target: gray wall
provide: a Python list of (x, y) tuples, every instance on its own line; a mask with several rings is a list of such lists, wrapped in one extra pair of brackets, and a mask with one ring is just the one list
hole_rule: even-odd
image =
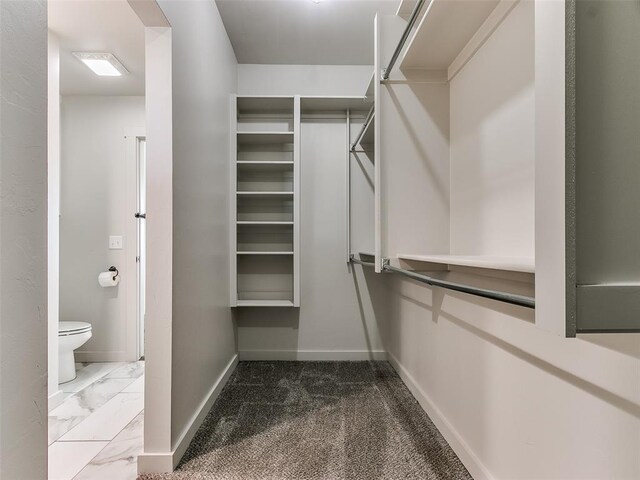
[[(60, 283), (60, 321), (79, 321), (92, 323), (92, 338), (76, 352), (78, 361), (136, 361), (136, 288), (137, 274), (135, 261), (136, 251), (136, 221), (133, 216), (136, 206), (136, 136), (145, 135), (145, 97), (91, 96), (66, 96), (62, 103), (61, 148)], [(122, 280), (117, 287), (103, 288), (98, 285), (97, 276), (111, 265), (117, 266)], [(122, 250), (109, 250), (108, 238), (111, 234), (124, 236)]]
[(576, 233), (577, 332), (640, 330), (640, 309), (638, 279), (640, 275), (640, 219), (638, 215), (640, 164), (640, 143), (638, 139), (638, 125), (640, 121), (640, 58), (638, 45), (640, 41), (640, 4), (636, 1), (603, 2), (595, 1), (577, 1), (576, 5), (575, 88), (576, 129), (575, 134), (576, 147), (575, 190)]
[(228, 259), (229, 139), (229, 94), (236, 91), (236, 59), (214, 2), (159, 1), (160, 5), (172, 27), (173, 79), (173, 290), (172, 438), (174, 445), (236, 352), (235, 337), (229, 302)]
[(373, 66), (361, 65), (269, 65), (239, 64), (238, 69), (238, 94), (275, 95), (319, 95), (352, 96), (364, 95), (373, 71)]
[(0, 6), (0, 303), (0, 476), (3, 480), (44, 480), (47, 476), (47, 258), (47, 165), (47, 9), (44, 1), (1, 1)]

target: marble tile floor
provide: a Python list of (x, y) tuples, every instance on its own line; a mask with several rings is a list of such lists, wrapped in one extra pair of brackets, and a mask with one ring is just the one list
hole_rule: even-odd
[(143, 447), (143, 407), (144, 361), (127, 363), (102, 363), (78, 364), (77, 378), (60, 386), (67, 396), (62, 404), (49, 413), (49, 480), (99, 480), (103, 479), (134, 480), (137, 475), (136, 459)]

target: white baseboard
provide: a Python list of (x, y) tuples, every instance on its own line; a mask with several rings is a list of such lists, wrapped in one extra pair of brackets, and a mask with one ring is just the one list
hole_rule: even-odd
[(55, 392), (55, 393), (48, 397), (48, 410), (49, 412), (56, 408), (58, 406), (62, 404), (64, 399), (64, 393), (60, 390), (59, 390)]
[(387, 355), (386, 351), (378, 350), (373, 351), (363, 350), (355, 350), (351, 351), (337, 350), (333, 351), (329, 350), (242, 350), (238, 353), (240, 361), (344, 361), (387, 360)]
[(238, 363), (238, 356), (236, 353), (230, 361), (192, 417), (189, 423), (185, 428), (174, 445), (171, 452), (163, 453), (143, 453), (138, 456), (138, 473), (169, 473), (173, 471), (186, 451), (195, 434), (200, 426), (232, 374)]
[(463, 439), (429, 397), (422, 389), (405, 367), (401, 365), (395, 356), (390, 352), (388, 352), (388, 360), (395, 370), (433, 422), (475, 480), (494, 480), (493, 476)]
[(167, 453), (142, 453), (137, 458), (137, 464), (138, 474), (142, 474), (144, 473), (151, 474), (170, 473), (174, 470), (173, 461), (173, 452)]

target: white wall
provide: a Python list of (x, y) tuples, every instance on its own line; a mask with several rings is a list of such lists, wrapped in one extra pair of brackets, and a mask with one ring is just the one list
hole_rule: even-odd
[[(384, 333), (385, 345), (394, 364), (423, 406), (476, 478), (515, 479), (630, 479), (640, 478), (640, 339), (638, 335), (593, 335), (572, 339), (562, 338), (535, 328), (533, 311), (425, 286), (389, 275), (388, 323)], [(533, 126), (530, 84), (534, 54), (531, 42), (534, 11), (532, 3), (522, 1), (452, 82), (452, 105), (456, 105), (454, 95), (461, 94), (475, 105), (483, 95), (497, 95), (493, 90), (497, 84), (515, 104), (499, 103), (496, 108), (483, 110), (490, 128), (479, 133), (487, 139), (499, 138), (492, 129), (501, 122), (503, 130), (510, 131), (510, 126), (503, 124), (504, 114), (520, 126)], [(503, 239), (490, 237), (479, 229), (464, 234), (456, 226), (451, 235), (459, 235), (456, 249), (477, 238), (483, 248), (473, 253), (497, 253), (497, 248), (508, 248)], [(466, 139), (489, 150), (479, 138), (455, 136), (469, 134), (457, 128), (463, 123), (452, 118), (452, 144)], [(519, 247), (511, 243), (511, 254), (532, 249), (531, 238), (526, 237)], [(525, 191), (531, 191), (531, 179), (508, 177)], [(508, 53), (516, 44), (529, 61), (511, 58)], [(522, 203), (523, 192), (511, 192), (503, 202)], [(530, 160), (527, 156), (511, 160), (529, 173)], [(488, 72), (477, 72), (480, 62), (501, 77), (492, 82)], [(476, 84), (463, 84), (471, 71), (480, 74)], [(530, 149), (532, 140), (527, 136), (520, 139), (521, 148)], [(521, 232), (530, 231), (530, 225), (512, 225)], [(527, 221), (532, 219), (529, 205), (525, 209)], [(458, 154), (469, 155), (478, 153), (462, 150)], [(513, 235), (507, 229), (502, 226), (503, 235)]]
[(59, 224), (60, 202), (60, 122), (60, 55), (58, 38), (49, 31), (48, 36), (48, 152), (47, 165), (48, 191), (48, 209), (47, 213), (48, 223), (47, 239), (48, 243), (47, 251), (48, 257), (48, 364), (48, 392), (49, 400), (48, 409), (51, 410), (61, 403), (63, 395), (58, 386), (58, 338), (59, 304)]
[[(498, 34), (489, 39), (450, 82), (450, 103), (451, 225), (450, 252), (454, 254), (534, 257), (534, 80), (534, 43), (533, 2), (523, 1), (510, 15), (510, 21), (503, 23)], [(510, 41), (499, 41), (506, 37)]]
[(275, 95), (318, 95), (357, 96), (364, 95), (373, 72), (373, 66), (356, 65), (270, 65), (238, 64), (238, 94)]
[[(322, 120), (305, 119), (301, 126), (301, 183), (300, 188), (301, 264), (300, 273), (301, 305), (299, 309), (283, 308), (237, 308), (238, 346), (241, 359), (364, 359), (384, 356), (378, 328), (379, 319), (375, 317), (373, 299), (380, 284), (370, 275), (363, 276), (361, 268), (351, 269), (346, 262), (346, 119)], [(372, 73), (372, 66), (314, 66), (238, 65), (238, 93), (257, 95), (364, 95)], [(373, 202), (371, 191), (367, 193), (364, 172), (371, 172), (368, 164), (361, 169), (352, 157), (352, 172), (354, 176), (355, 196), (362, 192)], [(363, 237), (367, 232), (373, 235), (372, 216), (366, 221), (356, 222), (355, 246), (372, 245), (373, 239), (368, 242)], [(371, 162), (365, 155), (359, 154), (361, 162)]]
[(147, 202), (146, 232), (147, 236), (145, 292), (146, 301), (145, 320), (145, 398), (144, 453), (138, 457), (138, 469), (142, 472), (171, 471), (173, 466), (171, 434), (172, 306), (172, 236), (173, 222), (172, 181), (173, 157), (172, 146), (171, 31), (159, 6), (154, 2), (141, 1), (134, 3), (136, 7), (144, 6), (142, 13), (138, 12), (145, 23), (145, 88), (147, 147), (147, 166), (146, 184)]
[(0, 477), (4, 480), (44, 480), (47, 476), (47, 195), (47, 9), (44, 1), (20, 2), (3, 2), (0, 7), (0, 219)]
[[(60, 321), (82, 321), (91, 323), (93, 337), (77, 351), (77, 361), (136, 361), (136, 317), (135, 313), (136, 293), (136, 221), (134, 217), (136, 205), (136, 136), (145, 136), (145, 112), (144, 97), (119, 97), (65, 96), (62, 103), (61, 211), (60, 222)], [(117, 287), (103, 288), (98, 285), (97, 275), (112, 265), (118, 268), (121, 280)], [(109, 235), (123, 235), (123, 250), (110, 250), (108, 246)]]
[(216, 6), (214, 2), (159, 1), (160, 5), (172, 27), (173, 153), (173, 300), (171, 415), (171, 435), (174, 448), (178, 447), (194, 422), (198, 423), (197, 415), (214, 390), (223, 373), (235, 356), (235, 335), (229, 303), (228, 267), (229, 263), (228, 233), (229, 169), (228, 151), (229, 139), (229, 95), (235, 91), (237, 83), (236, 60)]

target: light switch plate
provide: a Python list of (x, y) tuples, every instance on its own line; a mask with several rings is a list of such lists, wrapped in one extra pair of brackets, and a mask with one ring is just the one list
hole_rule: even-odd
[(123, 248), (123, 237), (121, 236), (109, 236), (109, 249), (114, 249), (118, 250)]

